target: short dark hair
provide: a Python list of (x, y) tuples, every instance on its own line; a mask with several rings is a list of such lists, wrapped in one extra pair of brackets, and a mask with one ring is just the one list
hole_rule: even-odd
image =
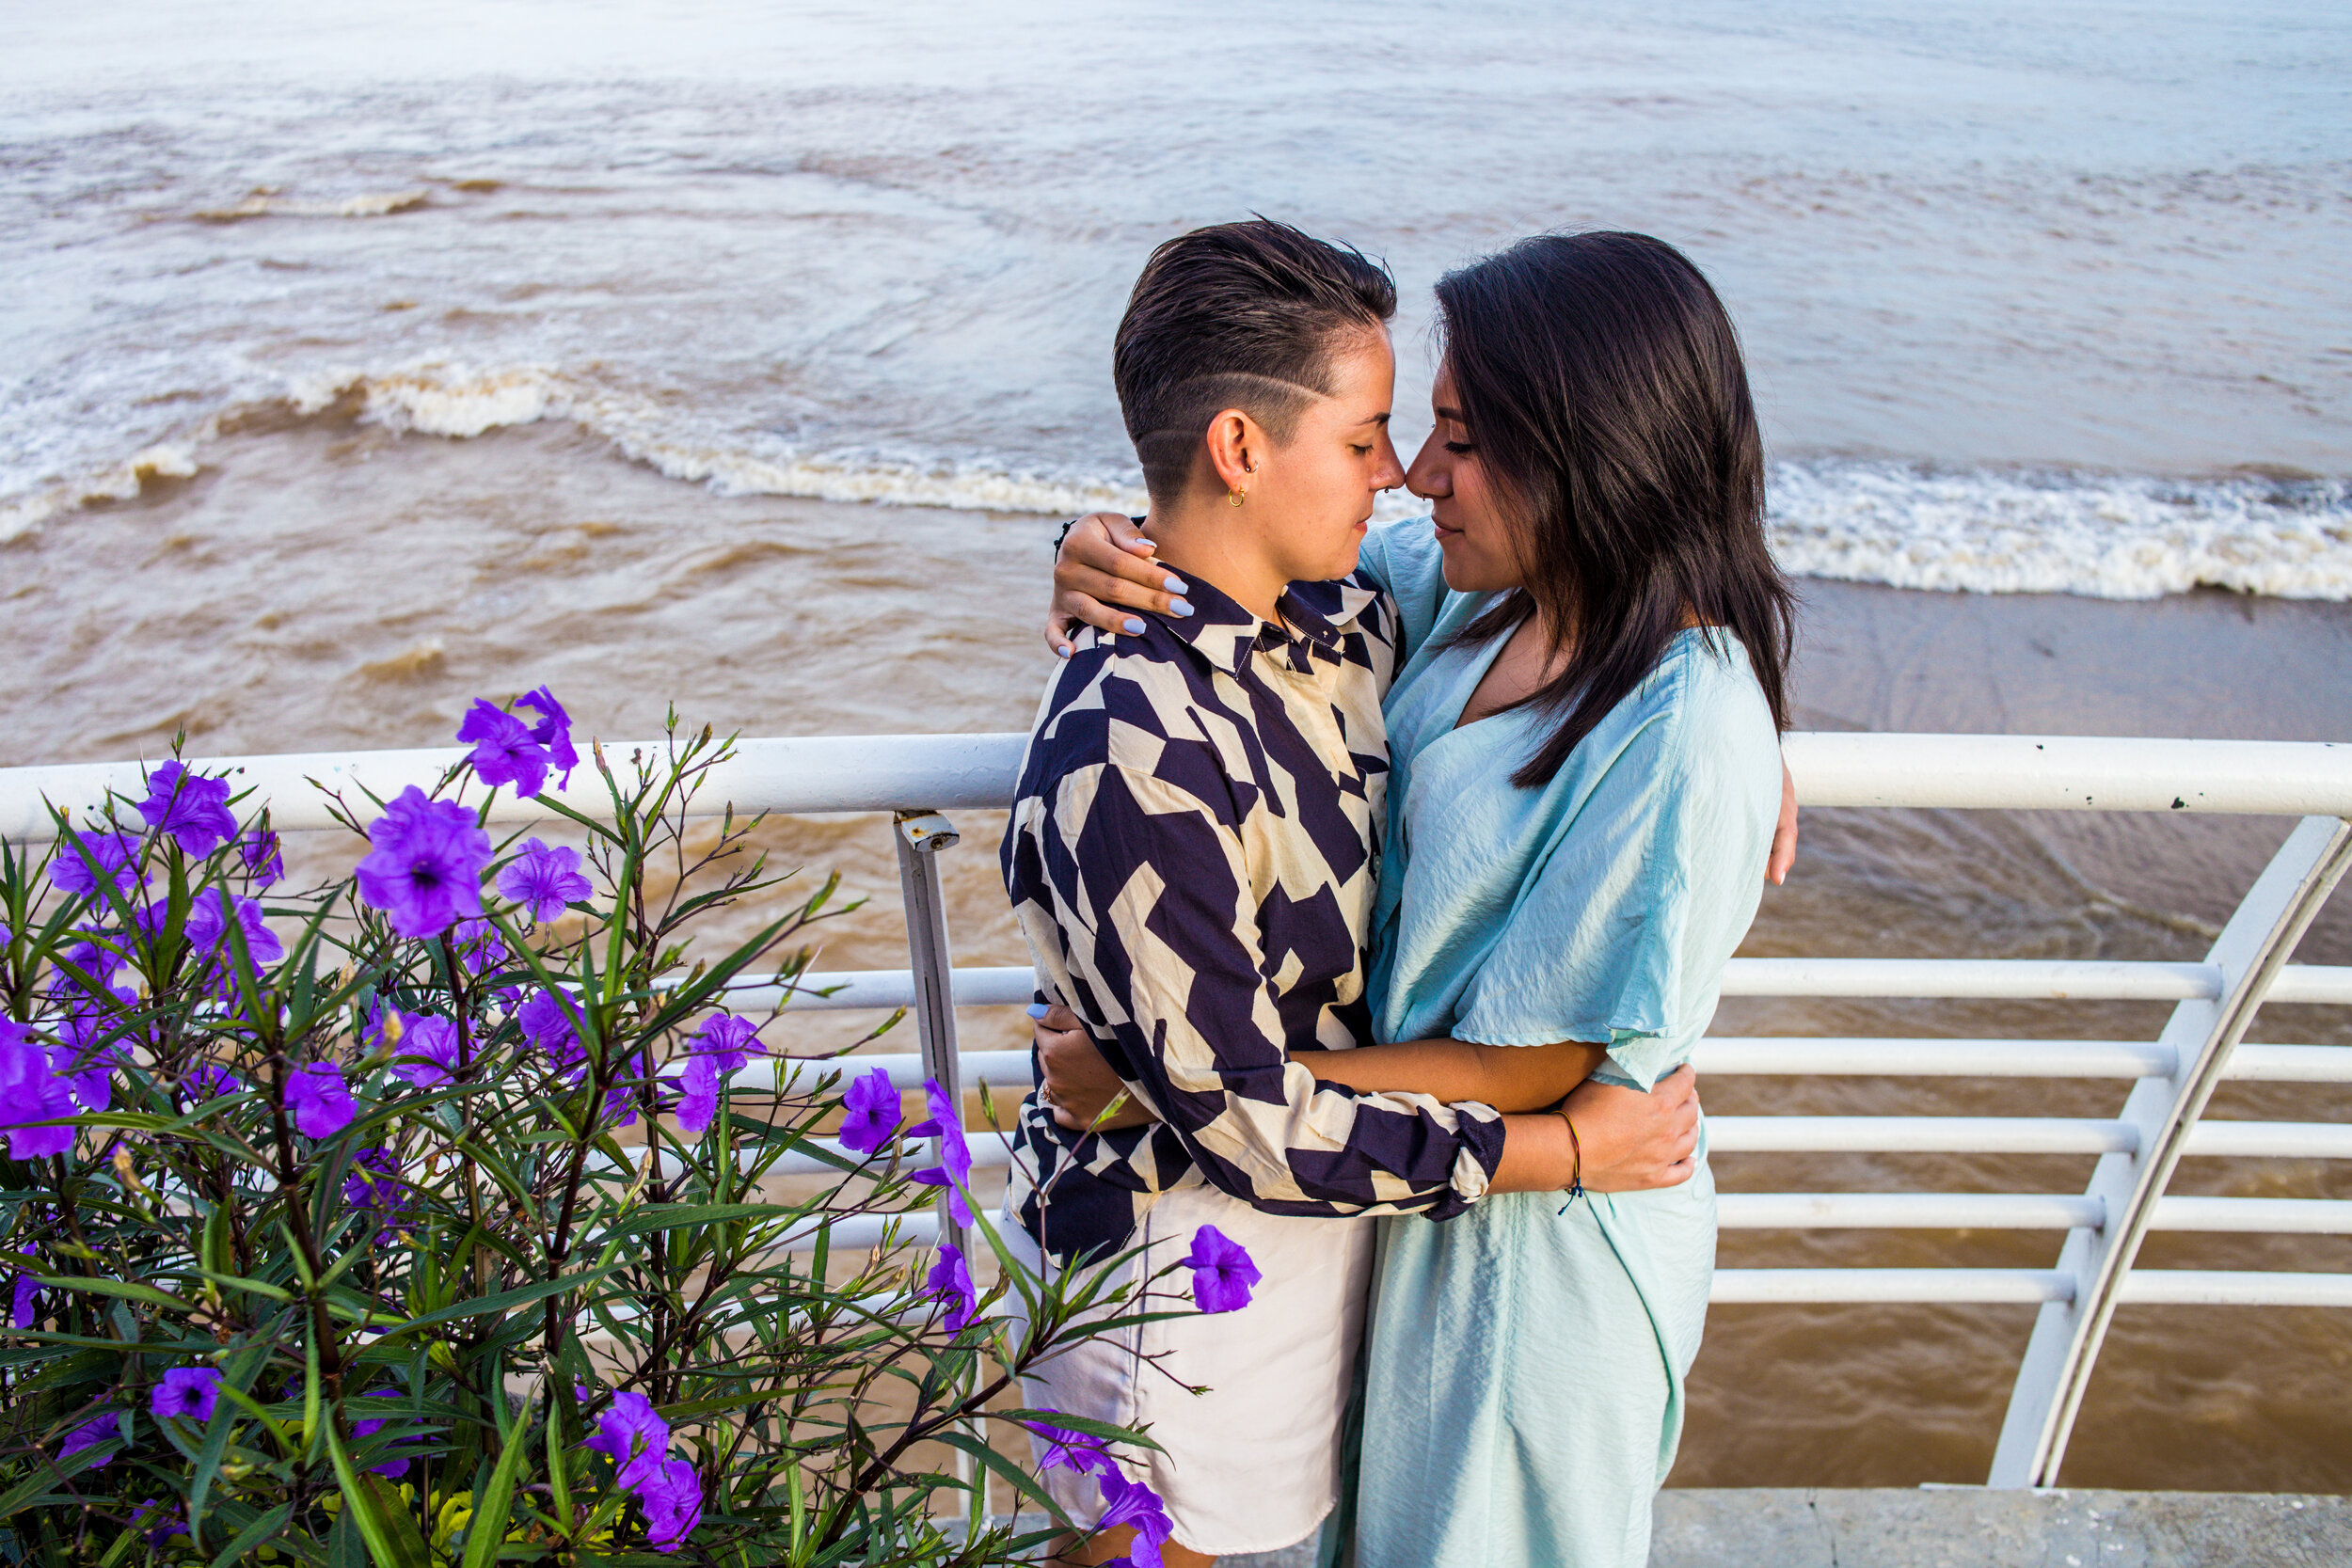
[(1793, 595), (1767, 544), (1762, 446), (1737, 334), (1721, 300), (1696, 267), (1674, 246), (1644, 233), (1538, 235), (1446, 276), (1437, 287), (1447, 366), (1474, 445), (1517, 514), (1528, 581), (1461, 630), (1464, 641), (1502, 637), (1541, 604), (1560, 672), (1523, 702), (1553, 717), (1549, 734), (1513, 778), (1523, 788), (1546, 784), (1577, 744), (1651, 673), (1688, 617), (1741, 643), (1778, 728), (1788, 727), (1786, 676), (1793, 643)]
[(1248, 412), (1277, 442), (1287, 440), (1311, 398), (1331, 394), (1335, 340), (1349, 332), (1379, 328), (1395, 313), (1395, 286), (1384, 269), (1356, 249), (1314, 238), (1291, 226), (1261, 217), (1197, 230), (1162, 244), (1148, 260), (1135, 286), (1115, 339), (1114, 378), (1124, 420), (1152, 498), (1163, 502), (1180, 494), (1209, 420), (1223, 408)]

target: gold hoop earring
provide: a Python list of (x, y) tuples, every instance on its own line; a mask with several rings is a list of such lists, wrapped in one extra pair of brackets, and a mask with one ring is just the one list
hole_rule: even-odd
[(1229, 490), (1229, 504), (1236, 508), (1241, 507), (1245, 502), (1246, 492), (1238, 488)]

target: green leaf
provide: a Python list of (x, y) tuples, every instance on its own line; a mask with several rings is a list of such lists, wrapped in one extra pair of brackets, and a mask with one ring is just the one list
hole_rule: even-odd
[(1072, 1524), (1067, 1515), (1033, 1476), (982, 1440), (969, 1433), (950, 1430), (932, 1434), (935, 1440), (971, 1455), (982, 1465), (1001, 1476), (1022, 1495), (1038, 1502), (1057, 1520), (1065, 1525)]
[(393, 1326), (384, 1337), (387, 1342), (405, 1333), (434, 1324), (503, 1312), (515, 1307), (532, 1304), (553, 1295), (587, 1288), (628, 1265), (617, 1261), (492, 1295), (463, 1300)]
[(652, 1232), (759, 1218), (788, 1220), (797, 1212), (792, 1205), (759, 1203), (755, 1204), (692, 1205), (658, 1205), (644, 1207), (628, 1219), (604, 1230), (597, 1238), (597, 1244)]
[(529, 1446), (530, 1408), (526, 1404), (507, 1436), (498, 1465), (486, 1487), (477, 1497), (469, 1528), (463, 1568), (488, 1568), (496, 1560), (507, 1530), (509, 1508), (515, 1479)]
[(43, 1287), (67, 1291), (76, 1291), (117, 1297), (183, 1313), (192, 1310), (189, 1303), (152, 1287), (135, 1282), (81, 1276), (36, 1277)]
[(326, 1433), (328, 1449), (344, 1499), (346, 1516), (354, 1520), (377, 1568), (430, 1568), (428, 1550), (413, 1521), (393, 1495), (375, 1477), (356, 1472), (339, 1436), (330, 1424)]
[(240, 1561), (246, 1553), (265, 1542), (284, 1526), (293, 1513), (293, 1503), (280, 1504), (262, 1514), (238, 1533), (214, 1560), (213, 1568), (229, 1568), (230, 1564)]

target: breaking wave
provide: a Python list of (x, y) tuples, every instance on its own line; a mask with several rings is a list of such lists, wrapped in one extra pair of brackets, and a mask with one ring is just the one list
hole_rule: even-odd
[[(1807, 458), (1775, 463), (1771, 481), (1772, 535), (1783, 565), (1797, 575), (1942, 591), (2071, 594), (2114, 599), (2146, 599), (2208, 586), (2269, 596), (2352, 602), (2352, 481), (2247, 470), (2188, 479), (2122, 475), (2074, 469), (1946, 468), (1850, 458)], [(1075, 513), (1101, 508), (1141, 511), (1144, 499), (1135, 475), (1051, 472), (983, 457), (930, 461), (869, 452), (807, 452), (768, 433), (694, 429), (671, 409), (555, 369), (530, 366), (483, 371), (439, 360), (386, 372), (323, 374), (284, 388), (274, 402), (298, 417), (339, 413), (398, 432), (457, 439), (562, 419), (607, 441), (616, 452), (672, 478), (728, 496), (762, 495), (997, 512)], [(206, 447), (252, 410), (249, 404), (78, 481), (0, 502), (0, 542), (78, 507), (133, 499), (152, 482), (199, 473)], [(1419, 502), (1398, 493), (1382, 499), (1382, 517), (1417, 515)]]

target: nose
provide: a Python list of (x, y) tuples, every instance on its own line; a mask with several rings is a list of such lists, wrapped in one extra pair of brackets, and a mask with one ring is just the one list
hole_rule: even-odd
[(1373, 487), (1378, 491), (1387, 491), (1397, 487), (1406, 482), (1406, 473), (1389, 434), (1384, 427), (1378, 436), (1377, 455), (1379, 463), (1373, 479)]
[(1424, 499), (1440, 499), (1451, 495), (1450, 476), (1444, 460), (1445, 454), (1437, 435), (1434, 431), (1419, 452), (1405, 478), (1406, 486), (1413, 494)]

